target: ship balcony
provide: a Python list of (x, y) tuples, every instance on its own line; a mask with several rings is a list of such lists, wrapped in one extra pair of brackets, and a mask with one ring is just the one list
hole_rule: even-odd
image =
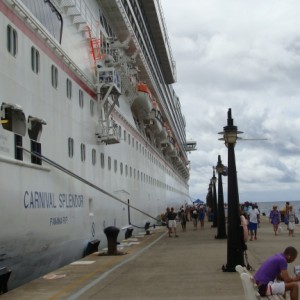
[(121, 94), (121, 78), (119, 74), (114, 67), (103, 67), (99, 66), (98, 68), (97, 66), (98, 79), (98, 83), (103, 87), (109, 88), (109, 87), (113, 86), (113, 88), (117, 93)]
[(111, 144), (115, 144), (120, 142), (119, 126), (118, 125), (114, 120), (104, 120), (98, 125), (97, 129), (96, 136), (98, 143)]

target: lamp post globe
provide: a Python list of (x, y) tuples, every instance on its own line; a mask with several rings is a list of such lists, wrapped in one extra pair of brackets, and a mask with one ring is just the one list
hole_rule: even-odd
[(223, 164), (222, 165), (221, 157), (222, 156), (218, 155), (218, 162), (216, 166), (216, 170), (218, 174), (218, 227), (217, 234), (215, 238), (219, 239), (223, 239), (227, 238), (226, 229), (225, 215), (224, 206), (223, 183), (222, 185), (222, 176), (225, 170), (225, 168)]
[(211, 227), (217, 227), (218, 225), (218, 215), (217, 202), (216, 187), (216, 183), (217, 179), (215, 175), (215, 169), (213, 166), (213, 177), (211, 178), (212, 190), (213, 209), (213, 223)]
[(230, 272), (235, 272), (235, 266), (240, 265), (245, 266), (244, 259), (244, 252), (242, 240), (242, 228), (240, 225), (240, 211), (237, 176), (236, 168), (235, 155), (234, 147), (238, 138), (238, 134), (243, 133), (243, 132), (237, 130), (237, 126), (234, 126), (233, 120), (231, 114), (231, 108), (228, 111), (227, 126), (223, 127), (223, 132), (219, 132), (224, 136), (219, 140), (225, 140), (225, 144), (228, 149), (228, 228), (227, 251), (227, 264), (222, 267), (223, 271)]

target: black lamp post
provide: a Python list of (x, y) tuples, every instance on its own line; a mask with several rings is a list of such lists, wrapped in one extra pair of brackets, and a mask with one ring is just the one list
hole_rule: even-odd
[(223, 239), (227, 238), (226, 231), (225, 217), (224, 204), (223, 186), (222, 181), (222, 176), (225, 170), (225, 168), (223, 164), (222, 165), (221, 157), (222, 156), (218, 155), (218, 162), (216, 168), (216, 170), (218, 174), (218, 226), (217, 235), (215, 238), (219, 239)]
[(217, 202), (216, 187), (216, 183), (217, 179), (215, 175), (215, 169), (213, 166), (213, 176), (211, 180), (212, 186), (212, 191), (213, 209), (213, 223), (211, 227), (217, 227), (218, 225)]
[[(206, 202), (207, 208), (208, 206), (211, 210), (212, 209), (213, 204), (212, 193), (212, 183), (210, 182), (208, 189), (207, 195), (206, 198)], [(210, 212), (208, 215), (208, 220), (209, 222), (213, 221), (211, 219), (211, 211)]]
[(225, 144), (228, 149), (228, 228), (227, 251), (227, 264), (222, 267), (223, 271), (231, 272), (235, 272), (235, 266), (240, 265), (245, 266), (244, 260), (244, 256), (242, 244), (241, 231), (240, 220), (239, 203), (239, 199), (236, 168), (234, 147), (236, 142), (238, 138), (238, 134), (243, 133), (237, 130), (237, 126), (234, 126), (232, 117), (231, 116), (231, 109), (229, 109), (228, 112), (227, 126), (223, 127), (223, 132), (218, 133), (224, 136), (219, 140), (225, 140)]

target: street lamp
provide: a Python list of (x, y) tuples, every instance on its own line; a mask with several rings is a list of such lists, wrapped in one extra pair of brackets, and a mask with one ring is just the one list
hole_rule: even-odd
[(235, 266), (240, 265), (245, 266), (243, 249), (242, 245), (241, 228), (240, 224), (239, 199), (236, 168), (234, 147), (238, 138), (238, 134), (243, 133), (243, 132), (237, 130), (237, 126), (234, 126), (232, 117), (231, 116), (231, 108), (228, 111), (227, 126), (223, 127), (223, 132), (219, 132), (224, 136), (219, 140), (225, 140), (225, 144), (228, 149), (228, 228), (227, 251), (227, 264), (222, 267), (223, 271), (231, 272), (235, 272)]
[(206, 198), (206, 206), (210, 208), (208, 215), (208, 220), (209, 222), (212, 221), (211, 218), (211, 210), (213, 205), (212, 192), (212, 184), (210, 180), (210, 182)]
[(217, 205), (216, 185), (217, 177), (216, 179), (215, 172), (215, 167), (213, 167), (213, 177), (211, 179), (212, 187), (212, 191), (213, 209), (213, 223), (211, 227), (217, 227), (218, 225)]
[(223, 186), (222, 181), (222, 176), (225, 170), (225, 166), (222, 164), (221, 157), (222, 156), (218, 155), (218, 162), (216, 166), (216, 170), (218, 174), (218, 226), (217, 235), (215, 238), (219, 239), (223, 239), (227, 238), (226, 231), (225, 217), (224, 206)]

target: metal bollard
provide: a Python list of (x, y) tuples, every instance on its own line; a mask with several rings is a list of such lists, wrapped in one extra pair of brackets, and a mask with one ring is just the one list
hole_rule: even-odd
[(11, 272), (11, 270), (6, 267), (2, 267), (4, 268), (0, 268), (0, 295), (6, 293), (8, 290), (7, 285)]
[(104, 233), (106, 234), (108, 246), (108, 250), (107, 254), (110, 255), (116, 255), (118, 254), (117, 247), (117, 239), (120, 229), (116, 227), (112, 226), (111, 226), (104, 228)]
[(84, 256), (86, 256), (98, 251), (98, 247), (100, 243), (100, 240), (96, 239), (94, 240), (93, 240), (89, 242), (88, 243), (84, 253)]
[(127, 228), (125, 234), (125, 239), (127, 239), (131, 237), (132, 237), (132, 233), (134, 229), (130, 227), (131, 228)]
[(144, 228), (146, 232), (146, 235), (150, 235), (150, 222), (146, 222)]

